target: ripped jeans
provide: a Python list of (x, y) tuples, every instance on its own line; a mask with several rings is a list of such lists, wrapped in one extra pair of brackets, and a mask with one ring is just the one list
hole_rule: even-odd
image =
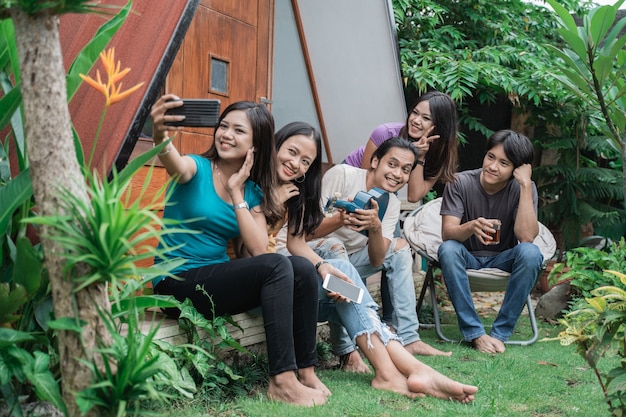
[[(365, 284), (366, 278), (383, 269), (386, 271), (391, 298), (394, 309), (392, 317), (392, 323), (403, 345), (407, 345), (420, 340), (419, 331), (419, 323), (416, 311), (416, 299), (413, 281), (412, 267), (413, 259), (408, 245), (400, 250), (394, 250), (398, 239), (394, 239), (390, 245), (383, 264), (377, 268), (373, 267), (370, 262), (367, 246), (349, 256), (341, 240), (334, 238), (322, 238), (308, 242), (309, 246), (321, 257), (327, 260), (334, 259), (348, 260), (356, 269)], [(351, 352), (356, 349), (346, 331), (339, 326), (331, 325), (330, 327), (334, 353), (340, 356)]]
[(326, 290), (322, 288), (322, 280), (318, 280), (318, 321), (327, 321), (331, 324), (345, 329), (351, 343), (356, 344), (356, 338), (364, 334), (367, 334), (367, 344), (369, 348), (373, 348), (370, 338), (373, 333), (377, 333), (385, 346), (391, 340), (399, 340), (399, 337), (392, 333), (386, 324), (381, 321), (377, 313), (378, 307), (368, 291), (365, 284), (352, 264), (346, 260), (336, 259), (327, 259), (330, 264), (344, 273), (358, 286), (364, 289), (364, 295), (361, 303), (348, 302), (337, 302), (328, 296)]

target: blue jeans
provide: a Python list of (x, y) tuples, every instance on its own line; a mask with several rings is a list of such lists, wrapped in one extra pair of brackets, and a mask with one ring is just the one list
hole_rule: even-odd
[[(339, 259), (348, 260), (356, 269), (363, 280), (377, 272), (382, 270), (386, 271), (391, 298), (394, 309), (392, 316), (392, 323), (403, 344), (407, 345), (420, 340), (418, 332), (419, 326), (416, 310), (416, 300), (412, 270), (413, 259), (408, 245), (398, 251), (394, 250), (397, 240), (391, 242), (383, 264), (377, 268), (373, 267), (370, 262), (367, 246), (352, 254), (348, 255), (341, 241), (334, 238), (323, 238), (309, 242), (310, 246), (315, 250), (318, 255), (325, 259)], [(347, 334), (334, 326), (330, 326), (331, 334), (334, 350), (337, 355), (342, 355), (353, 351), (355, 347)]]
[(399, 340), (380, 319), (377, 312), (378, 306), (369, 293), (363, 281), (354, 267), (350, 262), (339, 259), (327, 259), (330, 264), (344, 273), (358, 286), (364, 289), (364, 294), (361, 304), (342, 302), (337, 302), (328, 296), (326, 290), (322, 288), (322, 280), (318, 280), (318, 302), (319, 306), (318, 311), (318, 321), (325, 321), (341, 326), (346, 330), (352, 343), (356, 344), (356, 338), (364, 334), (367, 334), (367, 342), (369, 349), (373, 348), (370, 338), (373, 333), (377, 333), (385, 345), (391, 340)]
[(512, 333), (528, 297), (534, 286), (543, 261), (543, 257), (538, 247), (531, 243), (521, 243), (492, 257), (474, 257), (461, 242), (449, 240), (442, 243), (438, 250), (439, 261), (449, 297), (455, 309), (460, 330), (465, 340), (470, 341), (486, 334), (484, 327), (475, 309), (467, 276), (466, 269), (498, 268), (511, 274), (506, 287), (503, 303), (491, 329), (490, 335), (503, 342), (508, 340)]

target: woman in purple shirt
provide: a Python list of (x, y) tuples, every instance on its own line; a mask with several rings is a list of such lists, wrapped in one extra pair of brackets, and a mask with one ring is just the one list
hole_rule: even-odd
[(444, 184), (453, 180), (458, 165), (457, 146), (457, 128), (458, 120), (456, 106), (453, 100), (446, 94), (436, 91), (430, 91), (419, 97), (412, 107), (405, 123), (398, 122), (379, 125), (372, 133), (366, 145), (354, 151), (345, 158), (344, 163), (369, 170), (371, 157), (376, 149), (385, 141), (396, 136), (410, 139), (419, 152), (418, 165), (413, 171), (408, 182), (408, 201), (416, 202), (423, 198), (436, 182), (440, 181)]

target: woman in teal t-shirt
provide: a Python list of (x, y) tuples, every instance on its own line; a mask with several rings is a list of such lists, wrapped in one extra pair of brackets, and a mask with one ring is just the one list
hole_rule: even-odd
[[(266, 253), (268, 243), (267, 226), (277, 222), (283, 215), (281, 207), (273, 201), (272, 186), (276, 184), (274, 132), (274, 118), (264, 105), (251, 102), (235, 102), (227, 107), (219, 118), (212, 146), (202, 155), (181, 155), (171, 143), (158, 156), (174, 180), (172, 193), (163, 217), (184, 221), (176, 225), (197, 232), (168, 234), (162, 244), (177, 248), (167, 253), (168, 259), (181, 258), (187, 261), (173, 272), (182, 280), (164, 277), (153, 280), (154, 292), (175, 296), (179, 300), (190, 299), (198, 311), (207, 316), (227, 314), (237, 314), (260, 306), (264, 319), (270, 374), (267, 396), (274, 400), (305, 406), (325, 404), (330, 392), (313, 371), (316, 364), (317, 280), (315, 269), (307, 259)], [(168, 132), (182, 129), (164, 124), (183, 120), (184, 116), (165, 115), (167, 110), (183, 104), (174, 94), (166, 94), (157, 101), (152, 109), (154, 143), (159, 144), (167, 139)], [(239, 238), (252, 257), (230, 261), (226, 253), (228, 241), (233, 238)], [(211, 295), (212, 304), (203, 293)], [(204, 291), (195, 290), (197, 286), (203, 287)]]

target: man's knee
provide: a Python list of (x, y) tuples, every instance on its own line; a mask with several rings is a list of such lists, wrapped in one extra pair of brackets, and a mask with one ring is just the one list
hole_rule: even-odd
[(315, 249), (321, 251), (326, 252), (330, 258), (337, 258), (341, 259), (347, 256), (346, 249), (342, 241), (336, 238), (323, 238), (316, 241), (315, 245)]
[(454, 240), (449, 240), (442, 242), (438, 249), (438, 258), (446, 257), (455, 256), (461, 255), (463, 247), (464, 247), (461, 243)]
[(520, 260), (523, 262), (532, 264), (533, 266), (540, 267), (543, 260), (543, 256), (538, 246), (532, 243), (528, 242), (524, 242), (517, 245), (515, 249), (516, 251), (516, 259)]

